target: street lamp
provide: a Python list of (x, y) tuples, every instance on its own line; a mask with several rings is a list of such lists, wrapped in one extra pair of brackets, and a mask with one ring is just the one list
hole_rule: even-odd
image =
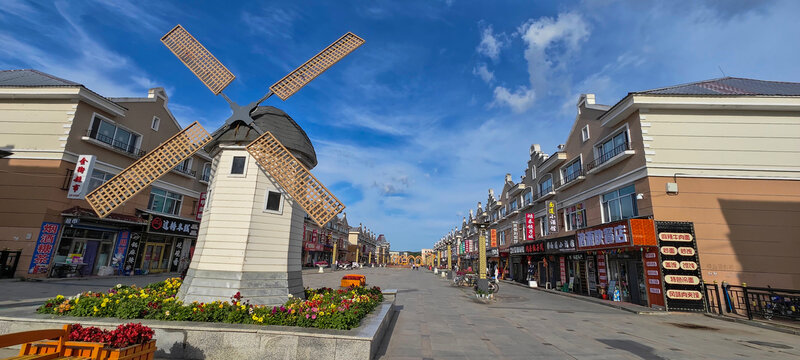
[[(486, 239), (485, 230), (489, 223), (487, 220), (487, 214), (485, 211), (481, 211), (472, 222), (474, 226), (478, 227), (479, 235), (478, 245), (479, 249), (479, 264), (477, 285), (479, 290), (488, 293), (488, 280), (486, 274), (487, 270), (486, 257)], [(479, 204), (479, 210), (480, 208), (480, 202)]]

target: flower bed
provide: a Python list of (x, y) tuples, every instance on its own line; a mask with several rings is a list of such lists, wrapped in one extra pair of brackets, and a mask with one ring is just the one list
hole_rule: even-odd
[(114, 317), (124, 319), (148, 319), (182, 321), (215, 322), (312, 327), (330, 329), (350, 329), (359, 325), (360, 320), (384, 300), (380, 288), (351, 287), (343, 290), (325, 288), (305, 290), (306, 300), (291, 297), (285, 304), (276, 307), (253, 305), (243, 299), (239, 293), (232, 296), (231, 301), (206, 303), (184, 303), (175, 298), (182, 281), (177, 278), (172, 278), (143, 287), (118, 285), (104, 293), (87, 292), (68, 298), (60, 295), (47, 301), (36, 311), (45, 314), (92, 317)]
[(151, 328), (138, 324), (131, 323), (119, 326), (114, 330), (110, 331), (94, 327), (84, 327), (79, 324), (75, 324), (65, 328), (70, 329), (67, 340), (64, 344), (57, 340), (41, 341), (23, 345), (21, 353), (25, 355), (40, 355), (30, 358), (42, 358), (42, 355), (52, 354), (53, 357), (62, 356), (66, 358), (79, 358), (109, 360), (117, 359), (136, 360), (152, 359), (156, 349), (155, 342), (152, 338), (154, 332)]

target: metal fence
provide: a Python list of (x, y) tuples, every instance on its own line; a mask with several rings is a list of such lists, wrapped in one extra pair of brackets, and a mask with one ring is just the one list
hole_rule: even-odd
[(749, 319), (758, 318), (769, 320), (774, 319), (800, 321), (800, 290), (780, 289), (768, 287), (750, 287), (745, 284), (739, 285), (730, 285), (726, 283), (719, 285), (715, 283), (705, 283), (705, 298), (708, 311), (721, 315), (732, 314), (745, 316)]

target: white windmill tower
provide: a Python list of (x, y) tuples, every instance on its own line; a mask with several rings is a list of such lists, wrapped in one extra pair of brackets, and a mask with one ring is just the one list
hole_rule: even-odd
[(228, 299), (237, 292), (255, 304), (277, 304), (285, 302), (290, 294), (302, 298), (301, 253), (304, 213), (322, 226), (344, 209), (344, 205), (308, 171), (317, 164), (315, 151), (305, 132), (292, 118), (278, 108), (258, 105), (274, 94), (285, 100), (327, 69), (364, 43), (363, 39), (351, 33), (346, 34), (270, 87), (270, 91), (257, 101), (241, 106), (230, 100), (222, 91), (235, 77), (210, 52), (179, 24), (161, 38), (163, 43), (215, 94), (222, 94), (234, 113), (210, 136), (196, 121), (85, 197), (100, 217), (105, 216), (201, 148), (205, 149), (213, 158), (207, 201), (200, 227), (194, 257), (178, 295), (185, 301), (209, 302)]

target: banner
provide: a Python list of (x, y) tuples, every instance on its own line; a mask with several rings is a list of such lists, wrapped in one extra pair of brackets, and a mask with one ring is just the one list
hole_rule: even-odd
[(699, 261), (693, 224), (689, 222), (678, 222), (656, 221), (655, 224), (661, 258), (661, 262), (656, 261), (655, 266), (660, 265), (663, 276), (663, 286), (667, 310), (695, 311), (697, 312), (706, 311), (703, 296), (702, 274)]
[(525, 240), (528, 241), (535, 240), (535, 222), (534, 213), (526, 213), (525, 216)]
[(113, 257), (112, 258), (112, 267), (116, 268), (121, 274), (124, 269), (124, 261), (125, 256), (128, 246), (130, 238), (130, 231), (124, 230), (119, 232), (118, 238)]
[(550, 234), (558, 233), (556, 206), (554, 201), (547, 201), (547, 213), (548, 229)]
[(77, 160), (76, 167), (73, 172), (67, 195), (69, 199), (84, 199), (88, 188), (88, 184), (94, 165), (96, 157), (93, 155), (79, 155)]
[(495, 229), (491, 229), (490, 236), (490, 241), (491, 247), (497, 247), (497, 230)]
[(43, 222), (41, 226), (39, 235), (36, 243), (28, 272), (30, 274), (35, 274), (46, 273), (50, 262), (56, 239), (60, 227), (59, 223)]

